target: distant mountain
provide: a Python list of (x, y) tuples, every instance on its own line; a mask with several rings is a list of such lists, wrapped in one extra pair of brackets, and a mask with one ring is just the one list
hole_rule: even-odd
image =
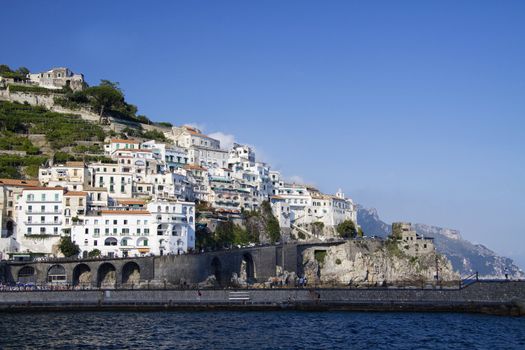
[[(454, 269), (464, 277), (477, 272), (484, 278), (499, 278), (504, 277), (506, 267), (513, 278), (525, 278), (525, 274), (519, 267), (515, 265), (512, 259), (500, 256), (483, 245), (478, 244), (474, 244), (462, 238), (459, 231), (455, 230), (422, 224), (414, 224), (415, 231), (421, 235), (434, 238), (437, 251), (447, 256), (451, 262)], [(380, 219), (376, 209), (373, 208), (369, 209), (358, 206), (357, 218), (359, 224), (367, 236), (374, 236), (387, 237), (391, 231), (391, 226)]]

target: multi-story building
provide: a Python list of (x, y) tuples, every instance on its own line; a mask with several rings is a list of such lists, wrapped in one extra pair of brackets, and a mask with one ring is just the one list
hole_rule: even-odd
[(68, 68), (61, 67), (59, 68), (54, 68), (48, 71), (39, 73), (31, 73), (27, 75), (28, 80), (29, 78), (29, 83), (33, 83), (41, 87), (52, 89), (62, 89), (60, 88), (68, 87), (75, 91), (82, 90), (86, 86), (85, 83), (83, 74), (75, 74)]
[(66, 189), (59, 187), (32, 187), (23, 189), (22, 194), (17, 203), (18, 216), (17, 219), (17, 241), (21, 252), (29, 251), (34, 255), (40, 256), (55, 255), (59, 255), (58, 245), (60, 238), (65, 232), (64, 209)]
[(171, 172), (178, 168), (182, 167), (187, 164), (189, 164), (189, 158), (186, 149), (181, 147), (163, 143), (159, 143), (155, 140), (151, 140), (141, 144), (141, 149), (150, 150), (158, 161), (159, 167), (160, 167), (159, 172)]
[(79, 219), (73, 226), (71, 234), (71, 239), (79, 246), (82, 256), (86, 256), (95, 249), (99, 250), (101, 255), (111, 257), (141, 256), (152, 254), (155, 250), (153, 235), (151, 231), (152, 221), (152, 215), (148, 211), (141, 209), (117, 208), (112, 208), (95, 211), (90, 211)]
[(190, 163), (196, 165), (207, 167), (227, 167), (229, 152), (220, 148), (220, 141), (203, 134), (201, 131), (195, 128), (187, 126), (183, 126), (181, 127), (173, 127), (171, 135), (169, 135), (174, 141), (177, 146), (187, 149), (188, 158)]
[(130, 198), (133, 194), (133, 174), (130, 167), (129, 169), (126, 165), (109, 163), (93, 163), (88, 166), (92, 181), (91, 181), (94, 187), (105, 188), (109, 194), (110, 197), (119, 198)]
[(97, 248), (103, 256), (117, 257), (174, 254), (181, 254), (195, 248), (195, 204), (191, 202), (178, 202), (162, 200), (157, 200), (147, 203), (135, 200), (121, 200), (118, 207), (112, 207), (104, 210), (92, 211), (83, 216), (73, 225), (72, 234), (72, 240), (80, 246), (82, 256), (86, 256)]
[(133, 149), (139, 149), (140, 147), (140, 142), (136, 140), (130, 139), (111, 139), (108, 144), (107, 142), (104, 146), (105, 155), (110, 156), (112, 156), (114, 152), (118, 150)]
[(82, 191), (85, 186), (91, 186), (91, 180), (88, 169), (84, 162), (68, 162), (65, 164), (61, 164), (39, 169), (39, 181), (42, 186), (54, 187), (58, 186), (66, 188), (69, 190), (78, 191)]
[(12, 179), (0, 179), (0, 252), (0, 260), (9, 258), (9, 253), (18, 251), (18, 243), (16, 240), (16, 234), (18, 230), (17, 223), (18, 210), (16, 210), (16, 205), (24, 189), (32, 187), (38, 187), (39, 185), (38, 181)]

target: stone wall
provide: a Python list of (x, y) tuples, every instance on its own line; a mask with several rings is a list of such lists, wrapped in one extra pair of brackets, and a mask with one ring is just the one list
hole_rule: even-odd
[(383, 310), (442, 311), (465, 311), (525, 315), (525, 282), (478, 282), (459, 290), (376, 289), (251, 289), (233, 290), (229, 289), (209, 290), (129, 290), (56, 291), (24, 292), (0, 292), (0, 310), (17, 308), (26, 309), (43, 307), (68, 308), (80, 308), (88, 306), (99, 308), (123, 307), (135, 309), (142, 307), (174, 308), (179, 307), (205, 308), (212, 309), (222, 304), (224, 308), (236, 306), (271, 308), (301, 307), (311, 305), (328, 310)]

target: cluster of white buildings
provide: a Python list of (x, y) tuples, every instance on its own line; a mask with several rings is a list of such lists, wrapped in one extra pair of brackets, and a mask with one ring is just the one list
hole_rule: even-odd
[(267, 164), (256, 161), (255, 153), (249, 146), (234, 144), (230, 150), (222, 149), (219, 140), (211, 138), (194, 127), (174, 127), (166, 135), (171, 143), (161, 143), (153, 140), (111, 139), (104, 146), (105, 155), (113, 161), (106, 163), (69, 162), (63, 165), (52, 165), (39, 169), (39, 181), (0, 179), (0, 222), (1, 226), (0, 253), (3, 259), (22, 255), (59, 256), (58, 244), (62, 236), (67, 235), (80, 247), (82, 257), (98, 250), (104, 256), (116, 257), (150, 255), (181, 254), (195, 248), (196, 201), (207, 202), (213, 214), (232, 218), (239, 217), (244, 210), (257, 210), (264, 201), (269, 201), (282, 228), (290, 228), (303, 223), (323, 222), (326, 226), (335, 226), (346, 220), (356, 221), (356, 209), (351, 199), (347, 199), (340, 191), (334, 196), (323, 194), (309, 186), (285, 183), (278, 171), (272, 171)]

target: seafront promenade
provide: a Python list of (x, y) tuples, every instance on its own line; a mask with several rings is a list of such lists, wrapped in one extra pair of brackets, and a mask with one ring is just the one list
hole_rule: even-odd
[(311, 289), (307, 288), (255, 289), (195, 289), (91, 290), (0, 291), (0, 311), (6, 312), (21, 311), (92, 310), (190, 310), (198, 311), (209, 310), (305, 310), (332, 311), (418, 311), (441, 312), (468, 312), (521, 316), (525, 315), (525, 281), (495, 281), (487, 282), (479, 281), (458, 289), (372, 288), (368, 289), (352, 288)]

